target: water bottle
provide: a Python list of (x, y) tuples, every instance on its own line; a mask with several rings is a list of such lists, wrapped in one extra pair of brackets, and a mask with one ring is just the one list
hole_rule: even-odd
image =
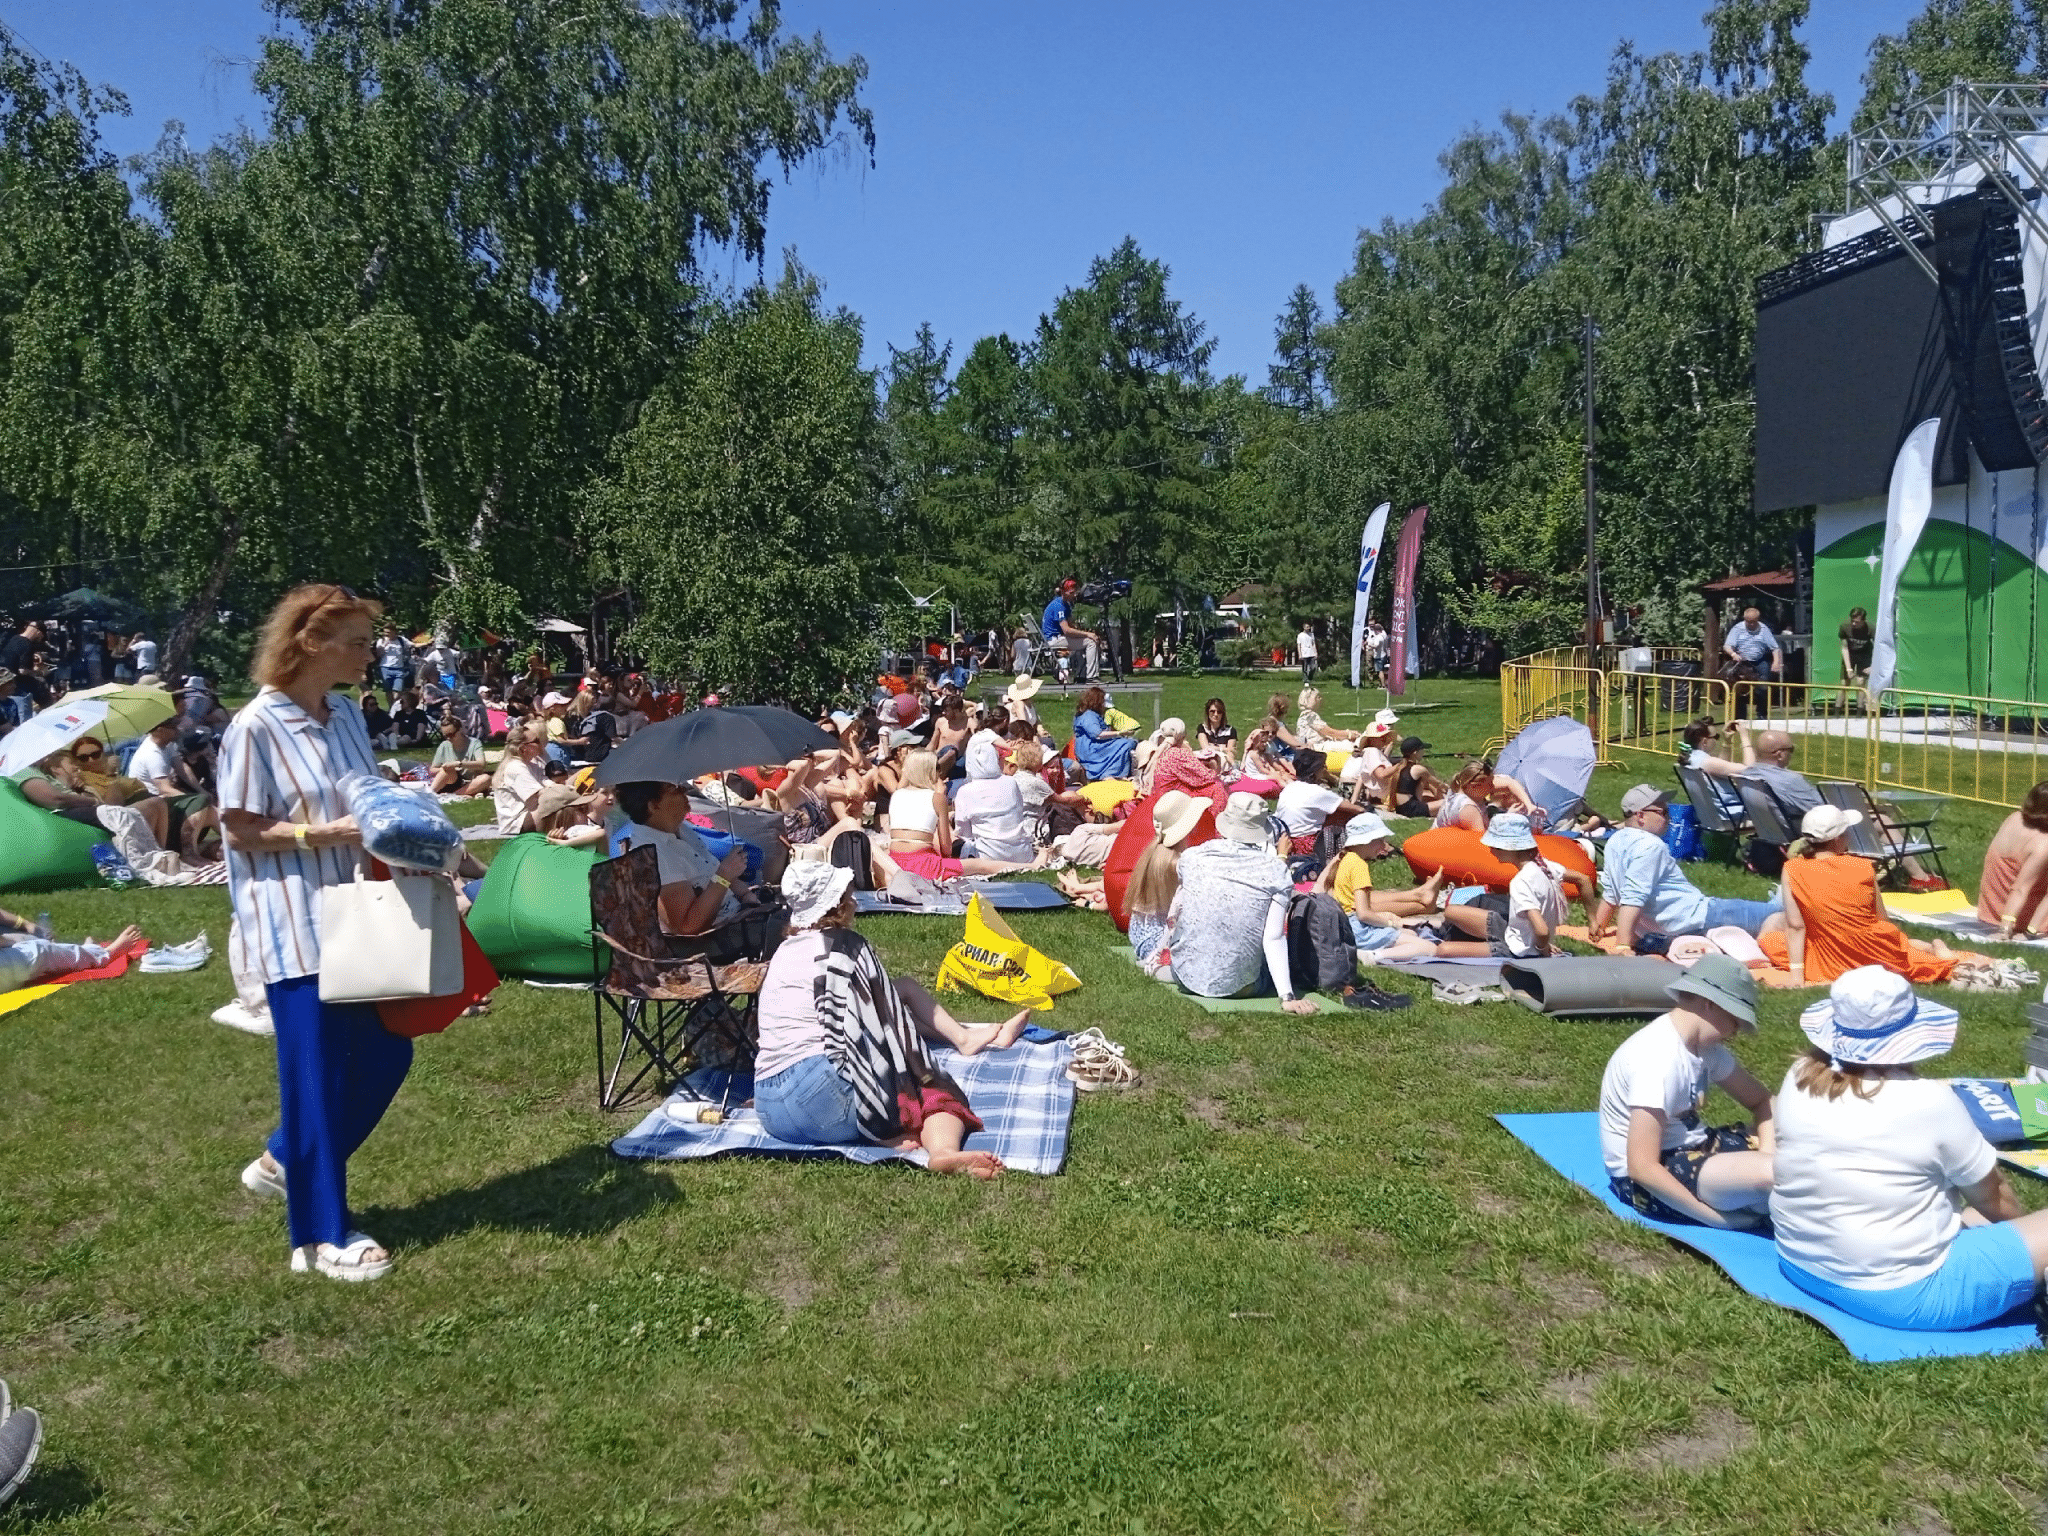
[(53, 925), (51, 915), (47, 910), (38, 914), (36, 922), (36, 930), (39, 936), (46, 940), (53, 938)]
[(136, 877), (132, 868), (118, 850), (108, 844), (95, 844), (92, 853), (97, 871), (107, 883), (117, 889), (126, 888)]

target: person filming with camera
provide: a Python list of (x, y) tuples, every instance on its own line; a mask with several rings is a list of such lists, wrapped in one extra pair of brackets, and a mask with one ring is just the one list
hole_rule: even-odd
[(1099, 674), (1099, 639), (1095, 632), (1079, 627), (1074, 621), (1074, 604), (1081, 588), (1077, 578), (1067, 576), (1043, 612), (1041, 622), (1043, 649), (1053, 653), (1080, 653), (1079, 680), (1093, 682)]

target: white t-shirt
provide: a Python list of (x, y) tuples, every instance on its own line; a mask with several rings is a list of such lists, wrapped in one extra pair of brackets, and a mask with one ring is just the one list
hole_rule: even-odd
[(177, 744), (161, 745), (146, 735), (140, 742), (130, 760), (128, 774), (148, 786), (152, 792), (159, 792), (157, 780), (162, 779), (170, 782), (173, 794), (178, 792), (177, 770), (180, 760)]
[(1509, 920), (1504, 942), (1515, 956), (1534, 954), (1538, 946), (1529, 916), (1532, 911), (1540, 914), (1552, 936), (1569, 915), (1569, 907), (1562, 881), (1562, 869), (1539, 855), (1520, 867), (1507, 889)]
[(492, 791), (497, 831), (509, 835), (516, 833), (529, 805), (542, 786), (541, 781), (524, 759), (515, 759), (508, 764)]
[(1603, 1158), (1610, 1177), (1628, 1177), (1627, 1142), (1632, 1108), (1659, 1110), (1666, 1116), (1660, 1148), (1663, 1153), (1698, 1144), (1706, 1138), (1699, 1111), (1709, 1086), (1722, 1081), (1738, 1067), (1735, 1058), (1725, 1045), (1713, 1044), (1701, 1055), (1694, 1055), (1680, 1036), (1669, 1014), (1662, 1015), (1636, 1032), (1613, 1053), (1603, 1075), (1599, 1106)]
[(1289, 834), (1294, 836), (1311, 837), (1320, 832), (1331, 813), (1343, 804), (1343, 798), (1337, 791), (1318, 785), (1298, 780), (1287, 784), (1281, 790), (1276, 802), (1276, 815)]
[[(639, 823), (631, 823), (626, 831), (628, 848), (652, 846), (657, 850), (659, 874), (662, 886), (682, 884), (700, 889), (712, 882), (719, 872), (719, 860), (686, 822), (674, 834)], [(738, 899), (727, 890), (713, 922), (724, 922), (737, 912)]]
[(1317, 659), (1317, 642), (1312, 632), (1304, 630), (1296, 636), (1296, 648), (1298, 659), (1305, 661)]
[(1938, 1270), (1961, 1225), (1953, 1190), (1978, 1182), (1996, 1166), (1996, 1154), (1949, 1085), (1935, 1080), (1889, 1079), (1867, 1100), (1849, 1091), (1830, 1101), (1800, 1092), (1789, 1072), (1774, 1103), (1776, 1146), (1771, 1213), (1781, 1257), (1816, 1275), (1851, 1289), (1890, 1290), (1922, 1279)]
[(152, 640), (139, 640), (131, 644), (130, 657), (138, 676), (156, 671), (158, 662), (158, 644)]
[(1340, 780), (1346, 783), (1369, 782), (1369, 776), (1389, 766), (1389, 760), (1379, 748), (1370, 746), (1357, 746), (1339, 774)]
[(823, 933), (812, 930), (789, 934), (777, 948), (768, 965), (757, 1006), (759, 1038), (755, 1072), (757, 1082), (825, 1050), (826, 1037), (816, 1012), (816, 985), (823, 968), (825, 945)]
[(966, 842), (968, 857), (1028, 863), (1035, 855), (1035, 844), (1026, 821), (1022, 790), (1014, 777), (1002, 776), (969, 780), (963, 783), (952, 804), (953, 830)]

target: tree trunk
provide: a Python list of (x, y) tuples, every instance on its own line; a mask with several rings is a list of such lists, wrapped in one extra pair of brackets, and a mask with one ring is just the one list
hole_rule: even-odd
[(244, 513), (238, 508), (230, 513), (224, 524), (220, 549), (200, 588), (186, 605), (164, 645), (160, 675), (167, 679), (183, 676), (203, 626), (212, 621), (227, 581), (243, 530)]

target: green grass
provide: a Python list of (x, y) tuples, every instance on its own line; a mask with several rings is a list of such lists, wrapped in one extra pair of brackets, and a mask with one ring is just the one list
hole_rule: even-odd
[[(1116, 959), (1100, 916), (1018, 915), (1017, 929), (1084, 979), (1051, 1020), (1124, 1040), (1146, 1079), (1135, 1093), (1080, 1102), (1065, 1175), (979, 1186), (902, 1169), (741, 1161), (667, 1167), (614, 1161), (604, 1148), (634, 1117), (595, 1112), (588, 999), (510, 985), (489, 1017), (422, 1042), (412, 1079), (354, 1165), (353, 1200), (401, 1267), (361, 1288), (288, 1275), (280, 1207), (249, 1198), (235, 1180), (275, 1113), (269, 1046), (206, 1021), (229, 991), (224, 969), (79, 986), (0, 1020), (0, 1373), (50, 1420), (44, 1463), (0, 1531), (291, 1532), (1433, 1532), (2034, 1532), (2041, 1516), (2041, 1355), (1859, 1367), (1817, 1326), (1742, 1295), (1713, 1268), (1607, 1215), (1520, 1150), (1489, 1115), (1588, 1107), (1621, 1025), (1546, 1021), (1517, 1009), (1417, 1007), (1404, 1015), (1206, 1016)], [(226, 937), (221, 892), (73, 892), (24, 899), (74, 933), (139, 917), (161, 938)], [(1425, 682), (1413, 724), (1441, 748), (1473, 746), (1499, 728), (1491, 687)], [(2024, 1025), (2018, 1000), (1965, 997), (1959, 1071), (2015, 1072)], [(893, 966), (930, 977), (959, 920), (891, 919), (867, 926)], [(1795, 998), (1772, 995), (1743, 1059), (1773, 1082), (1796, 1047)], [(1943, 828), (1972, 876), (1994, 814), (1957, 805)], [(1172, 680), (1168, 707), (1192, 721), (1208, 689)], [(1696, 865), (1703, 886), (1755, 894), (1750, 876)], [(1241, 728), (1263, 683), (1222, 684)], [(1595, 799), (1610, 807), (1635, 774), (1603, 771)], [(1668, 760), (1644, 759), (1641, 776), (1670, 783)]]

